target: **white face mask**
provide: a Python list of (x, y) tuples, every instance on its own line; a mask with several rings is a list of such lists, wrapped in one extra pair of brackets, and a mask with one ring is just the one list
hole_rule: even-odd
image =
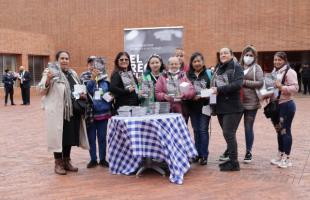
[(248, 56), (244, 56), (243, 60), (246, 66), (247, 64), (248, 66), (252, 64), (254, 60), (254, 57)]

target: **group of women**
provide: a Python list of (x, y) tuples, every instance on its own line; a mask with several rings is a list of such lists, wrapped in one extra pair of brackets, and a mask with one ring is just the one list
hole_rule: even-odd
[[(155, 54), (150, 56), (142, 80), (150, 82), (153, 86), (153, 94), (143, 98), (140, 91), (141, 85), (131, 70), (130, 55), (126, 52), (119, 52), (116, 57), (110, 83), (107, 79), (98, 80), (98, 70), (89, 67), (89, 79), (85, 83), (87, 87), (87, 94), (81, 94), (78, 100), (71, 95), (74, 89), (74, 84), (80, 84), (80, 80), (77, 75), (69, 66), (70, 54), (65, 51), (61, 51), (56, 54), (56, 59), (59, 63), (61, 68), (61, 77), (55, 80), (53, 74), (47, 69), (44, 71), (42, 79), (39, 85), (44, 96), (44, 106), (46, 110), (48, 134), (48, 142), (49, 150), (54, 152), (55, 162), (55, 174), (65, 174), (69, 171), (79, 170), (71, 164), (70, 154), (71, 146), (80, 146), (90, 150), (91, 161), (87, 164), (88, 168), (94, 167), (98, 164), (96, 154), (96, 133), (98, 138), (100, 165), (108, 167), (108, 163), (105, 159), (107, 121), (120, 106), (137, 106), (144, 102), (147, 97), (149, 101), (164, 101), (170, 103), (170, 111), (183, 114), (185, 118), (189, 115), (194, 132), (194, 141), (199, 156), (192, 162), (197, 162), (201, 165), (206, 165), (208, 161), (209, 132), (208, 132), (211, 114), (217, 115), (227, 146), (224, 152), (219, 158), (221, 162), (219, 166), (221, 171), (236, 171), (240, 170), (237, 147), (236, 132), (243, 115), (244, 121), (246, 144), (246, 154), (243, 162), (248, 163), (252, 161), (252, 149), (254, 138), (253, 127), (257, 111), (262, 106), (256, 91), (263, 86), (264, 78), (262, 69), (257, 63), (257, 52), (253, 46), (246, 46), (243, 51), (239, 63), (235, 58), (231, 49), (225, 47), (219, 50), (219, 61), (213, 71), (206, 67), (203, 55), (198, 52), (191, 54), (188, 71), (181, 70), (181, 63), (178, 57), (170, 57), (166, 66), (161, 57)], [(291, 126), (296, 108), (292, 97), (298, 90), (297, 74), (290, 68), (285, 52), (277, 52), (274, 56), (274, 67), (273, 71), (277, 79), (274, 85), (279, 91), (278, 96), (270, 97), (270, 101), (279, 100), (279, 115), (271, 119), (278, 135), (278, 156), (270, 162), (282, 168), (291, 167), (290, 154), (292, 142)], [(200, 93), (202, 89), (210, 89), (212, 95), (217, 97), (215, 102), (203, 97)], [(114, 98), (113, 103), (97, 97), (101, 95), (110, 92)], [(82, 101), (87, 101), (87, 108), (85, 113), (78, 111)], [(181, 90), (179, 86), (186, 82), (186, 89)], [(90, 115), (92, 119), (85, 122), (86, 116), (89, 120)], [(93, 64), (89, 60), (90, 67)]]

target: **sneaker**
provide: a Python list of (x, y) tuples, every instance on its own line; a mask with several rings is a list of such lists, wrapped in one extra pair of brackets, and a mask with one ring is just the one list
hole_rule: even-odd
[(109, 163), (105, 160), (100, 160), (99, 165), (101, 165), (103, 167), (109, 167)]
[(97, 166), (98, 164), (98, 162), (96, 161), (91, 160), (87, 165), (87, 168), (93, 168)]
[(282, 158), (283, 153), (279, 152), (276, 158), (270, 160), (270, 163), (273, 165), (278, 165), (280, 162)]
[(290, 159), (286, 158), (282, 158), (278, 165), (279, 168), (285, 168), (292, 167), (292, 163)]
[(228, 161), (229, 159), (229, 154), (228, 150), (224, 150), (226, 151), (219, 157), (219, 161)]
[(251, 163), (252, 161), (252, 155), (250, 151), (247, 151), (247, 152), (244, 159), (244, 163)]
[(240, 171), (240, 168), (239, 163), (240, 162), (236, 161), (229, 160), (227, 161), (221, 165), (220, 166), (220, 171)]

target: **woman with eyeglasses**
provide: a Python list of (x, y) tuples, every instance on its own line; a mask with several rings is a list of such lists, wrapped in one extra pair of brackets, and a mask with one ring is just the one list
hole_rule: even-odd
[(131, 66), (130, 57), (128, 53), (126, 52), (119, 52), (116, 57), (114, 63), (114, 71), (112, 72), (111, 79), (111, 93), (114, 95), (115, 99), (115, 107), (113, 108), (117, 109), (121, 106), (138, 106), (139, 104), (138, 92), (137, 90), (138, 86), (138, 82), (132, 71)]
[[(156, 84), (155, 90), (156, 96), (157, 101), (165, 101), (170, 103), (170, 112), (175, 113), (179, 113), (183, 114), (182, 111), (182, 105), (184, 100), (188, 100), (193, 98), (195, 94), (195, 91), (191, 83), (184, 72), (180, 70), (181, 65), (179, 59), (176, 57), (170, 57), (168, 60), (168, 71), (165, 71), (159, 78)], [(181, 88), (182, 84), (184, 86), (182, 90)]]
[(254, 140), (254, 132), (253, 128), (258, 108), (261, 108), (260, 101), (257, 95), (256, 90), (263, 86), (263, 72), (261, 67), (257, 63), (257, 53), (256, 49), (252, 46), (246, 46), (241, 54), (240, 63), (243, 68), (244, 73), (243, 88), (243, 105), (244, 109), (243, 113), (244, 117), (244, 125), (246, 144), (246, 153), (244, 159), (244, 163), (250, 163), (252, 160), (252, 148)]

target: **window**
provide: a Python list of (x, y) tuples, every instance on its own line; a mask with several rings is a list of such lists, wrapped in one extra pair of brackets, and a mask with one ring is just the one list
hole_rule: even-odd
[(42, 73), (47, 64), (48, 58), (48, 56), (37, 56), (31, 55), (27, 57), (29, 58), (28, 59), (29, 71), (31, 75), (32, 79), (31, 81), (31, 85), (36, 85), (40, 82), (42, 75)]
[(3, 85), (2, 79), (3, 81), (3, 76), (5, 69), (9, 69), (10, 71), (14, 71), (14, 72), (16, 71), (17, 61), (17, 55), (11, 54), (13, 55), (9, 54), (0, 54), (0, 77), (1, 83), (0, 81), (0, 86), (4, 86)]

